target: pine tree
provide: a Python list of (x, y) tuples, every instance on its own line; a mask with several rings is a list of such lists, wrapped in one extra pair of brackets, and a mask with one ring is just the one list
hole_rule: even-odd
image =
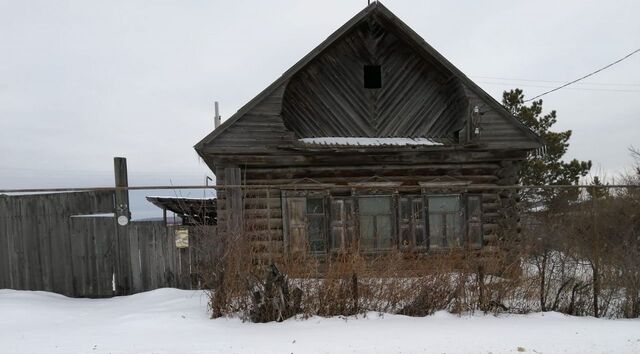
[[(567, 151), (572, 133), (571, 130), (555, 132), (550, 130), (557, 121), (556, 110), (543, 115), (542, 100), (533, 101), (529, 106), (525, 104), (523, 91), (518, 89), (503, 92), (503, 106), (525, 125), (539, 135), (545, 143), (545, 150), (543, 154), (531, 154), (522, 167), (520, 181), (524, 185), (577, 185), (581, 177), (585, 177), (589, 172), (592, 165), (592, 161), (580, 161), (576, 159), (566, 162), (562, 160)], [(537, 198), (546, 203), (553, 203), (561, 194), (567, 198), (567, 194), (556, 191), (550, 191), (537, 194)]]

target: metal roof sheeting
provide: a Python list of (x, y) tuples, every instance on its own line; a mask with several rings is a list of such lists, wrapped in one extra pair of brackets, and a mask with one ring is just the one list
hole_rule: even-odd
[(309, 144), (333, 146), (407, 146), (411, 145), (432, 146), (443, 145), (443, 144), (427, 138), (380, 138), (358, 137), (319, 137), (315, 138), (304, 138), (297, 140), (305, 144)]

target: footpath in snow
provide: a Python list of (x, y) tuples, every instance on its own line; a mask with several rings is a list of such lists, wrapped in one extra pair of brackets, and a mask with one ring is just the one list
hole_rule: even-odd
[(364, 318), (313, 318), (306, 320), (290, 320), (283, 323), (258, 324), (244, 323), (236, 319), (210, 320), (207, 313), (207, 298), (202, 292), (163, 289), (137, 295), (108, 299), (73, 299), (50, 293), (6, 290), (0, 290), (0, 353), (63, 353), (67, 354), (80, 353), (297, 353), (486, 353), (640, 353), (640, 320), (613, 320), (573, 317), (555, 313), (499, 316), (479, 315), (460, 317), (441, 312), (425, 318), (370, 314)]

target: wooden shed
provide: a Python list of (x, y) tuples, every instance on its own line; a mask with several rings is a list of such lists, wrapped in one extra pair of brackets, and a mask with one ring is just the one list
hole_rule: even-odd
[(467, 247), (480, 248), (489, 246), (499, 232), (499, 219), (506, 207), (513, 204), (513, 193), (499, 193), (495, 186), (518, 184), (518, 168), (528, 154), (543, 147), (539, 138), (379, 2), (374, 2), (350, 20), (194, 147), (216, 175), (218, 190), (218, 233), (245, 233), (266, 259), (301, 252), (324, 256), (350, 248), (367, 253), (407, 250), (428, 253), (435, 250)]

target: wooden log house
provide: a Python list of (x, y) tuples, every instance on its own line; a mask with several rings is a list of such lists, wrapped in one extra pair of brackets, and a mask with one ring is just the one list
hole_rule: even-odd
[(513, 204), (513, 193), (500, 192), (493, 187), (518, 183), (518, 168), (528, 154), (543, 147), (540, 138), (520, 122), (379, 2), (374, 2), (350, 20), (194, 147), (215, 174), (218, 187), (218, 232), (226, 233), (242, 232), (250, 237), (261, 258), (270, 259), (302, 252), (325, 256), (352, 247), (366, 253), (406, 250), (428, 253), (437, 250), (467, 247), (489, 249), (499, 233), (499, 219), (506, 207)]

